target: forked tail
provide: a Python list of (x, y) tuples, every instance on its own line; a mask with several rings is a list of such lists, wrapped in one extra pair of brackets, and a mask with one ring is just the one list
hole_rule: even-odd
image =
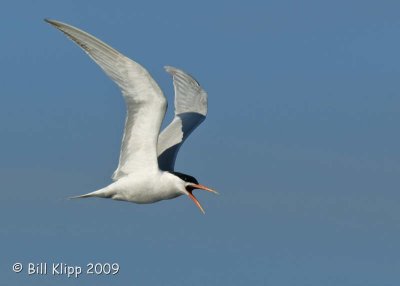
[(109, 198), (110, 198), (114, 195), (113, 194), (109, 189), (108, 187), (105, 188), (101, 189), (96, 191), (81, 195), (77, 196), (69, 197), (69, 199), (90, 198), (91, 197)]

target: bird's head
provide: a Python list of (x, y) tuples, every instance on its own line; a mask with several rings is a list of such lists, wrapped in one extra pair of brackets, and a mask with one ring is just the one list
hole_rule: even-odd
[(184, 193), (189, 196), (201, 211), (204, 215), (205, 212), (199, 201), (197, 199), (193, 194), (193, 190), (198, 189), (214, 193), (214, 194), (218, 194), (218, 192), (198, 183), (197, 179), (192, 176), (185, 174), (177, 172), (170, 172), (173, 174), (178, 177), (184, 182), (184, 186), (185, 188)]

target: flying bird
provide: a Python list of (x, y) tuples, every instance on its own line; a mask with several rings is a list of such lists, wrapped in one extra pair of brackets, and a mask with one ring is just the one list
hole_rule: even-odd
[(207, 94), (193, 77), (181, 70), (170, 66), (165, 67), (166, 71), (172, 75), (175, 94), (175, 116), (171, 123), (160, 133), (160, 128), (166, 112), (167, 102), (162, 90), (144, 67), (93, 36), (73, 26), (54, 20), (45, 19), (45, 21), (57, 28), (82, 48), (120, 88), (126, 104), (127, 112), (119, 160), (119, 164), (112, 177), (113, 183), (99, 190), (75, 197), (80, 198), (98, 197), (144, 204), (175, 198), (182, 195), (190, 197), (200, 210), (205, 213), (200, 203), (193, 194), (193, 190), (198, 189), (218, 194), (216, 191), (198, 183), (197, 179), (192, 176), (175, 171), (174, 167), (177, 154), (182, 144), (194, 129), (205, 119), (207, 112)]

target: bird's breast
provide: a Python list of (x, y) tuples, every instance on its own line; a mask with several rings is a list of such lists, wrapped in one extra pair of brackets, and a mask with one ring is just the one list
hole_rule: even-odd
[(172, 184), (162, 179), (164, 177), (157, 175), (150, 176), (145, 175), (139, 176), (134, 176), (130, 175), (121, 179), (115, 183), (115, 191), (116, 195), (112, 199), (128, 201), (141, 204), (153, 203), (158, 201), (170, 199), (175, 198), (181, 195)]

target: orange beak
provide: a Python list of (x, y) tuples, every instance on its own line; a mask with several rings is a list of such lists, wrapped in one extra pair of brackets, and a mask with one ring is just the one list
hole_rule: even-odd
[(197, 199), (192, 193), (193, 189), (199, 189), (214, 193), (215, 194), (220, 194), (214, 190), (211, 189), (205, 186), (200, 184), (195, 184), (193, 183), (189, 185), (190, 189), (188, 192), (189, 197), (190, 197), (200, 210), (204, 215), (205, 213), (205, 212), (199, 201)]

